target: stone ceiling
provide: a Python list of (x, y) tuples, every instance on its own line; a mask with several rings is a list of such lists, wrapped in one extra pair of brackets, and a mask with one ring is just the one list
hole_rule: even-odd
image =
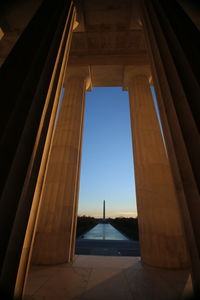
[[(130, 65), (135, 66), (147, 64), (149, 61), (145, 45), (145, 42), (139, 10), (138, 0), (74, 0), (77, 10), (77, 18), (79, 25), (75, 30), (73, 34), (72, 45), (69, 60), (69, 64), (74, 65), (85, 65), (90, 67), (93, 82), (93, 86), (116, 86), (123, 85), (123, 74), (125, 66)], [(19, 1), (12, 1), (10, 5), (4, 10), (0, 10), (1, 27), (4, 35), (0, 42), (0, 64), (1, 66), (22, 32), (43, 0), (21, 0)], [(195, 9), (189, 0), (178, 0), (183, 7), (199, 29), (199, 10)]]
[(130, 65), (147, 64), (148, 60), (143, 30), (139, 14), (139, 9), (137, 1), (125, 0), (76, 0), (75, 4), (77, 8), (77, 18), (79, 25), (74, 32), (73, 35), (69, 60), (69, 65), (89, 65), (91, 72), (93, 86), (123, 86), (123, 75), (125, 66)]

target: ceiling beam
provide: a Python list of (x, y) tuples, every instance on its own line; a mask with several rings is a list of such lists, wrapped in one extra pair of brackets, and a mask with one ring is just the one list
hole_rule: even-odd
[(124, 54), (126, 55), (112, 55), (108, 54), (102, 55), (70, 55), (69, 58), (69, 64), (76, 65), (141, 65), (149, 63), (149, 59), (146, 51), (142, 51), (139, 53), (130, 55)]

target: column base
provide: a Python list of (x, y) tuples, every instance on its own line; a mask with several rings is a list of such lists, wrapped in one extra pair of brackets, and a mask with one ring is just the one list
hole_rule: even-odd
[(187, 250), (185, 244), (185, 240), (183, 236), (167, 236), (163, 235), (153, 235), (150, 240), (148, 236), (145, 242), (145, 236), (140, 240), (141, 248), (141, 262), (152, 267), (167, 269), (188, 269), (190, 266)]
[(55, 232), (44, 233), (38, 232), (36, 235), (33, 250), (31, 262), (34, 264), (50, 265), (66, 263), (69, 262), (69, 252), (67, 238), (67, 234), (69, 234), (65, 232), (63, 233), (53, 233)]

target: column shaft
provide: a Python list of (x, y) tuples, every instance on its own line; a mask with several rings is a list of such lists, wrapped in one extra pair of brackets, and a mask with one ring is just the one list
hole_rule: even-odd
[(158, 267), (173, 268), (183, 268), (188, 266), (188, 261), (187, 254), (181, 221), (173, 183), (168, 161), (153, 101), (148, 80), (145, 75), (135, 75), (129, 82), (130, 110), (131, 116), (132, 132), (134, 155), (134, 160), (138, 213), (142, 261), (147, 264)]
[(200, 95), (199, 74), (200, 67), (199, 62), (199, 54), (200, 50), (198, 30), (181, 8), (177, 1), (155, 1), (142, 0), (141, 13), (151, 65), (156, 92), (163, 125), (163, 129), (166, 137), (166, 145), (168, 150), (170, 163), (174, 179), (182, 215), (192, 267), (192, 276), (195, 293), (200, 294), (200, 228), (199, 224), (200, 198), (199, 194), (200, 186), (200, 163), (199, 156), (200, 150), (199, 125), (199, 114), (200, 110), (199, 99)]
[(67, 81), (61, 109), (56, 129), (48, 166), (42, 197), (41, 211), (35, 241), (33, 253), (33, 263), (52, 264), (67, 262), (70, 258), (73, 238), (74, 214), (78, 195), (77, 190), (81, 146), (82, 126), (82, 122), (84, 111), (84, 107), (86, 83), (84, 78), (72, 77)]
[[(28, 257), (30, 248), (27, 246), (25, 254), (24, 247), (24, 240), (27, 235), (27, 225), (30, 219), (30, 213), (32, 209), (32, 202), (45, 146), (45, 142), (52, 112), (55, 97), (59, 89), (59, 85), (65, 53), (69, 39), (71, 36), (71, 24), (74, 13), (74, 5), (69, 1), (62, 0), (58, 2), (54, 1), (49, 2), (44, 0), (41, 5), (21, 35), (1, 68), (1, 93), (4, 98), (4, 107), (2, 107), (1, 124), (1, 157), (1, 171), (4, 176), (1, 176), (1, 184), (0, 216), (1, 221), (0, 230), (1, 234), (0, 259), (0, 298), (5, 299), (10, 299), (16, 296), (17, 298), (21, 296), (26, 269), (26, 262), (22, 261)], [(16, 278), (21, 277), (19, 281)], [(22, 269), (19, 265), (23, 265)]]
[(77, 223), (78, 205), (79, 194), (80, 182), (81, 163), (82, 153), (82, 143), (83, 135), (84, 117), (84, 113), (83, 111), (81, 124), (82, 128), (82, 131), (80, 141), (80, 148), (78, 160), (78, 170), (76, 186), (75, 197), (76, 201), (75, 202), (74, 212), (72, 228), (71, 248), (70, 250), (69, 261), (72, 262), (73, 262), (74, 258), (76, 242), (76, 237)]

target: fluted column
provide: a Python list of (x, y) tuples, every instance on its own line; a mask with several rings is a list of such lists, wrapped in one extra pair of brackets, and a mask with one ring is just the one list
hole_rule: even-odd
[(170, 154), (169, 158), (172, 171), (182, 212), (182, 217), (187, 240), (188, 249), (190, 256), (192, 271), (192, 277), (194, 289), (196, 295), (200, 295), (200, 228), (199, 224), (200, 214), (200, 162), (199, 158), (200, 148), (199, 122), (200, 106), (200, 88), (199, 79), (200, 65), (199, 54), (200, 50), (199, 37), (199, 32), (188, 16), (181, 8), (177, 1), (141, 0), (141, 14), (148, 52), (150, 60), (157, 97), (159, 107), (163, 124), (163, 128), (166, 138), (166, 146)]
[(135, 70), (131, 68), (127, 68), (126, 73), (126, 83), (129, 92), (131, 121), (134, 158), (136, 189), (141, 250), (141, 258), (143, 262), (151, 266), (167, 268), (183, 268), (188, 266), (188, 261), (184, 235), (180, 217), (179, 209), (168, 161), (153, 101), (146, 69), (140, 70)]
[(41, 174), (45, 168), (49, 140), (51, 140), (54, 114), (62, 83), (63, 75), (67, 62), (72, 34), (72, 28), (75, 16), (75, 8), (73, 2), (64, 0), (55, 1), (43, 1), (23, 32), (2, 66), (0, 74), (1, 91), (4, 101), (4, 105), (1, 109), (0, 155), (2, 172), (0, 187), (1, 192), (0, 207), (0, 299), (20, 298), (28, 269), (28, 262), (35, 219), (37, 212), (38, 202), (34, 199), (43, 178)]
[(88, 81), (88, 68), (80, 67), (81, 68), (67, 70), (67, 79), (65, 85), (65, 91), (57, 124), (53, 143), (49, 160), (42, 197), (41, 211), (39, 219), (33, 252), (33, 263), (42, 264), (53, 264), (68, 262), (72, 256), (71, 251), (73, 247), (73, 236), (75, 220), (74, 221), (78, 194), (77, 190), (79, 179), (80, 156), (83, 119), (85, 100), (85, 92)]

